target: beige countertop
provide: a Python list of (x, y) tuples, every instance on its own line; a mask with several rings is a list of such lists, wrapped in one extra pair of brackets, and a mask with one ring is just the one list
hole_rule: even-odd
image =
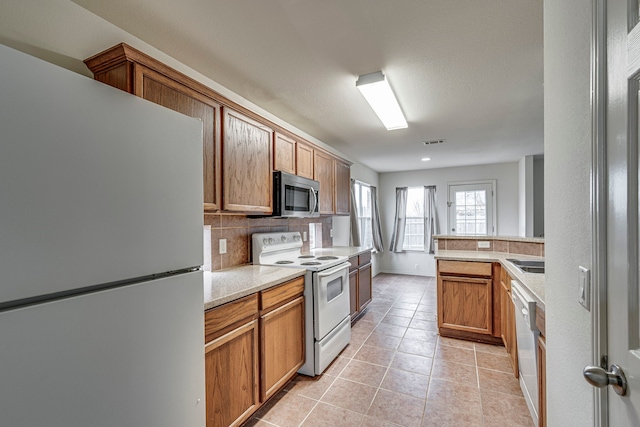
[(434, 235), (435, 240), (439, 239), (458, 240), (481, 240), (486, 241), (493, 240), (514, 241), (527, 242), (540, 243), (544, 243), (544, 238), (529, 237), (511, 236), (474, 236), (443, 235)]
[(319, 248), (311, 250), (310, 253), (317, 256), (347, 256), (349, 257), (372, 251), (372, 248), (369, 248), (360, 246), (356, 247), (346, 246), (335, 246), (337, 247), (323, 248)]
[(545, 285), (544, 274), (528, 273), (523, 273), (506, 259), (518, 259), (529, 260), (544, 259), (543, 257), (539, 257), (498, 252), (481, 251), (483, 252), (471, 251), (445, 250), (438, 250), (435, 255), (435, 259), (470, 261), (478, 261), (499, 262), (508, 271), (511, 278), (516, 280), (526, 287), (539, 306), (544, 310), (544, 295)]
[(206, 310), (243, 297), (304, 275), (307, 270), (296, 268), (289, 268), (253, 265), (245, 265), (224, 270), (212, 272), (204, 271), (204, 309)]

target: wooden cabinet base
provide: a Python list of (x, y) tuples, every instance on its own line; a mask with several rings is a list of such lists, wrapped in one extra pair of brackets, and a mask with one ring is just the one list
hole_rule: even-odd
[(501, 338), (490, 335), (480, 334), (441, 327), (438, 331), (440, 335), (444, 337), (460, 339), (484, 343), (498, 345), (502, 346), (503, 344)]

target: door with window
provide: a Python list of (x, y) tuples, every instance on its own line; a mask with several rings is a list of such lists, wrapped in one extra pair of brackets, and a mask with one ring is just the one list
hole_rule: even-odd
[(495, 181), (449, 184), (448, 215), (448, 234), (457, 235), (495, 235)]

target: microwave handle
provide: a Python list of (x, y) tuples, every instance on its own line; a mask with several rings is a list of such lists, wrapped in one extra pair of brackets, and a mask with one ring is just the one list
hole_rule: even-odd
[(312, 187), (308, 187), (310, 192), (313, 196), (314, 200), (314, 204), (312, 208), (309, 213), (310, 215), (314, 214), (315, 211), (318, 205), (318, 198), (315, 191)]

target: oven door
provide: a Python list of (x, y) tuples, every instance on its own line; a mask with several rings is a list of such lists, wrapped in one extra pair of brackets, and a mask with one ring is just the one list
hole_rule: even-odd
[(346, 262), (330, 269), (313, 273), (314, 307), (314, 330), (315, 338), (318, 342), (323, 338), (344, 320), (350, 313), (350, 291), (348, 274), (350, 263)]

